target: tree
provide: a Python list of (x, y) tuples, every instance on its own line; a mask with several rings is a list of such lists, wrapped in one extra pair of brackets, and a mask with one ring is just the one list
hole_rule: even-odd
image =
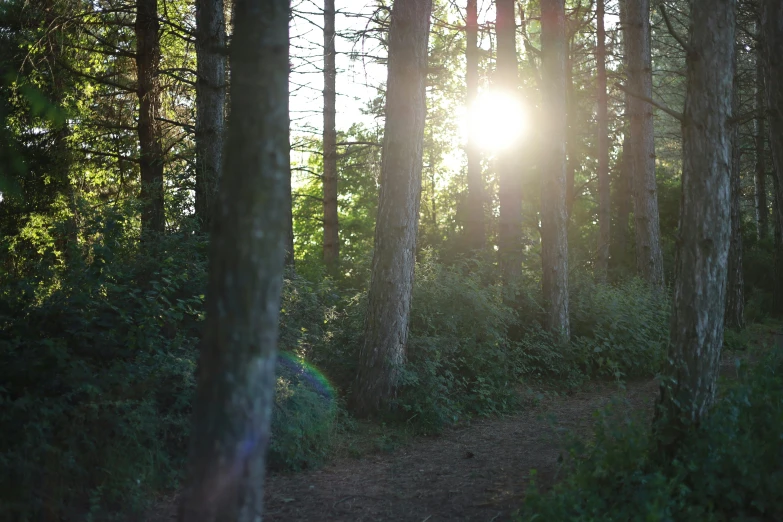
[(379, 203), (375, 234), (374, 251), (363, 345), (360, 353), (357, 377), (352, 399), (353, 408), (357, 415), (364, 416), (377, 412), (387, 405), (393, 396), (404, 360), (413, 281), (421, 190), (428, 41), (432, 0), (396, 0), (392, 8), (389, 33), (388, 74)]
[[(522, 195), (518, 153), (512, 150), (502, 150), (497, 157), (497, 170), (499, 190), (499, 208), (498, 251), (501, 271), (504, 282), (514, 281), (521, 272), (522, 246)], [(513, 0), (496, 0), (497, 61), (495, 75), (495, 84), (499, 89), (516, 96), (518, 84), (518, 66), (516, 50), (515, 12)]]
[(564, 0), (541, 0), (541, 40), (543, 96), (543, 114), (547, 115), (542, 150), (541, 237), (543, 270), (542, 281), (543, 294), (548, 314), (547, 328), (567, 340), (569, 336), (568, 295), (568, 257), (566, 197), (566, 73), (565, 66), (566, 52)]
[[(473, 250), (483, 248), (485, 244), (485, 229), (483, 204), (484, 198), (484, 182), (481, 169), (481, 155), (473, 133), (469, 132), (466, 150), (467, 160), (467, 180), (468, 184), (467, 205), (467, 215), (465, 231), (468, 247)], [(479, 63), (478, 48), (478, 12), (477, 0), (468, 0), (466, 16), (466, 105), (470, 111), (478, 95), (479, 74), (478, 67)]]
[(337, 197), (338, 191), (336, 114), (336, 91), (335, 8), (334, 0), (324, 0), (324, 66), (323, 153), (323, 213), (324, 217), (323, 230), (323, 255), (325, 264), (331, 269), (335, 268), (339, 261), (339, 241), (338, 204)]
[(141, 225), (143, 235), (150, 233), (162, 233), (165, 227), (164, 204), (164, 184), (163, 180), (164, 158), (162, 143), (162, 130), (160, 120), (161, 101), (160, 68), (161, 53), (160, 46), (160, 26), (157, 9), (157, 0), (136, 0), (136, 15), (135, 28), (136, 40), (137, 92), (139, 103), (138, 134), (139, 136), (141, 184), (140, 197), (142, 201)]
[(627, 62), (627, 82), (629, 90), (636, 95), (628, 98), (629, 134), (629, 148), (624, 150), (631, 155), (633, 179), (634, 220), (635, 224), (637, 272), (640, 276), (655, 288), (662, 289), (664, 285), (663, 260), (661, 249), (655, 168), (654, 134), (652, 106), (638, 97), (652, 98), (652, 72), (650, 38), (650, 0), (627, 0), (625, 9), (626, 21), (624, 40)]
[[(731, 130), (730, 206), (730, 244), (728, 258), (728, 275), (726, 293), (725, 323), (727, 327), (741, 329), (745, 327), (744, 312), (743, 245), (741, 211), (741, 148), (739, 128), (739, 123), (733, 123)], [(738, 74), (735, 70), (732, 106), (732, 114), (736, 116), (739, 112), (739, 85)]]
[(735, 19), (735, 0), (692, 0), (686, 63), (687, 88), (683, 121), (683, 166), (680, 214), (680, 237), (676, 255), (674, 295), (670, 344), (665, 379), (661, 388), (659, 415), (660, 442), (664, 453), (669, 454), (676, 450), (682, 435), (689, 428), (698, 425), (714, 402), (723, 336), (726, 282), (730, 239), (730, 212), (731, 134), (729, 119), (732, 113), (733, 67)]
[(197, 64), (196, 97), (196, 125), (195, 132), (196, 166), (195, 212), (204, 232), (209, 230), (213, 212), (221, 167), (224, 142), (224, 121), (226, 89), (225, 69), (226, 69), (224, 4), (222, 0), (196, 0), (196, 42)]
[(233, 37), (230, 59), (232, 77), (231, 110), (224, 170), (212, 234), (205, 332), (201, 345), (187, 485), (181, 498), (180, 522), (234, 521), (247, 522), (260, 520), (263, 506), (263, 483), (273, 401), (277, 335), (287, 230), (286, 180), (289, 176), (288, 53), (289, 4), (287, 0), (236, 0)]
[(597, 64), (597, 94), (598, 152), (599, 209), (599, 233), (598, 252), (596, 266), (596, 278), (605, 283), (609, 264), (611, 212), (609, 173), (609, 148), (606, 69), (606, 49), (604, 19), (605, 11), (605, 0), (597, 0), (596, 10), (597, 34), (596, 60)]
[(765, 149), (766, 132), (765, 125), (766, 116), (762, 114), (766, 107), (765, 99), (764, 80), (763, 52), (760, 48), (756, 57), (756, 79), (755, 108), (759, 115), (756, 119), (755, 151), (754, 195), (756, 230), (758, 239), (763, 239), (767, 237), (769, 232), (768, 219), (767, 187), (766, 182), (767, 171)]

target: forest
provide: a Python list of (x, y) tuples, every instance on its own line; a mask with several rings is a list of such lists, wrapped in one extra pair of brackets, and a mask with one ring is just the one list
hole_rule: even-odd
[(0, 5), (0, 450), (0, 521), (216, 522), (305, 521), (782, 521), (783, 508), (783, 0), (322, 0), (4, 0)]

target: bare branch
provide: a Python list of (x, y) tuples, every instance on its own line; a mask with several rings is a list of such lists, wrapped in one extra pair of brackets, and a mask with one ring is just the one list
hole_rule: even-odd
[(624, 92), (659, 109), (665, 112), (682, 123), (684, 123), (684, 115), (648, 97), (631, 91), (623, 85), (619, 83), (613, 84), (619, 89)]

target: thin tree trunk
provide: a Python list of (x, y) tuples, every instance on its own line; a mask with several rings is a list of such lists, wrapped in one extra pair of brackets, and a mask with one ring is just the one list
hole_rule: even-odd
[(609, 164), (609, 151), (607, 83), (605, 62), (606, 50), (604, 21), (605, 7), (605, 0), (597, 0), (596, 14), (597, 20), (597, 48), (596, 52), (598, 89), (597, 96), (598, 103), (597, 112), (598, 134), (598, 170), (599, 192), (599, 238), (596, 267), (596, 277), (598, 281), (606, 282), (609, 260), (611, 233), (610, 229), (611, 223)]
[[(521, 273), (522, 249), (522, 194), (518, 152), (510, 148), (500, 152), (497, 157), (497, 169), (499, 181), (499, 216), (498, 249), (502, 280), (507, 283), (515, 281)], [(516, 50), (516, 39), (514, 0), (496, 0), (497, 65), (495, 82), (496, 86), (512, 95), (516, 94), (518, 83), (518, 66)]]
[(542, 84), (546, 87), (543, 92), (543, 113), (547, 115), (542, 150), (541, 236), (543, 273), (542, 280), (543, 295), (546, 303), (549, 330), (567, 340), (570, 334), (568, 310), (568, 259), (566, 197), (566, 58), (565, 14), (564, 0), (541, 0), (541, 11)]
[(223, 0), (196, 0), (196, 24), (197, 28), (196, 51), (197, 55), (196, 116), (195, 142), (196, 148), (196, 169), (195, 214), (205, 232), (210, 229), (222, 164), (224, 137), (226, 92), (225, 21)]
[[(731, 130), (731, 165), (730, 194), (730, 244), (728, 262), (728, 273), (726, 297), (725, 323), (727, 327), (741, 329), (745, 327), (744, 312), (743, 243), (741, 223), (741, 175), (740, 171), (741, 151), (739, 124), (734, 124)], [(738, 78), (735, 71), (732, 110), (733, 115), (738, 114), (740, 101), (739, 99)]]
[[(467, 198), (466, 243), (471, 250), (482, 249), (485, 245), (484, 200), (484, 182), (481, 169), (481, 154), (476, 142), (474, 133), (469, 129), (466, 151), (467, 159), (467, 175), (468, 191)], [(479, 78), (478, 67), (479, 63), (478, 46), (478, 25), (477, 0), (468, 0), (466, 16), (466, 105), (470, 111), (478, 95)]]
[(579, 162), (577, 150), (576, 121), (577, 104), (576, 100), (573, 75), (573, 62), (570, 51), (571, 43), (569, 42), (566, 47), (568, 54), (566, 61), (566, 152), (567, 159), (566, 168), (566, 212), (569, 225), (575, 202), (576, 196), (575, 192), (576, 172)]
[(160, 121), (161, 93), (159, 75), (159, 69), (161, 56), (159, 36), (159, 22), (157, 10), (157, 0), (136, 0), (137, 11), (135, 24), (137, 79), (137, 93), (139, 101), (139, 113), (138, 130), (140, 149), (140, 163), (141, 185), (140, 198), (142, 202), (141, 222), (142, 236), (146, 236), (150, 233), (162, 233), (165, 227), (163, 169), (164, 165), (161, 138), (162, 134)]
[[(767, 99), (767, 107), (768, 135), (775, 173), (776, 225), (783, 224), (783, 149), (783, 0), (763, 0), (762, 19), (762, 39), (764, 59), (765, 88)], [(775, 288), (773, 292), (773, 312), (778, 316), (783, 315), (783, 272), (779, 269), (783, 267), (783, 241), (778, 237), (779, 232), (776, 228), (775, 249)]]
[(394, 395), (404, 359), (414, 273), (417, 231), (420, 206), (424, 125), (426, 109), (425, 94), (429, 25), (432, 6), (431, 0), (396, 0), (392, 7), (389, 40), (385, 125), (379, 203), (376, 225), (373, 260), (363, 347), (360, 352), (357, 378), (352, 397), (352, 406), (357, 415), (364, 416), (378, 412), (387, 406)]
[(686, 71), (687, 85), (683, 130), (683, 169), (680, 214), (680, 237), (676, 258), (676, 270), (670, 344), (666, 374), (661, 390), (658, 424), (662, 453), (670, 457), (676, 451), (685, 431), (700, 423), (714, 402), (723, 337), (730, 230), (731, 131), (729, 121), (732, 103), (735, 14), (735, 0), (691, 0), (691, 21)]
[(326, 266), (334, 272), (339, 262), (339, 250), (338, 193), (336, 113), (336, 84), (335, 15), (335, 0), (324, 0), (324, 69), (323, 150), (324, 171), (323, 176), (323, 207), (324, 215), (323, 236), (323, 256)]
[(263, 512), (265, 461), (274, 398), (277, 334), (287, 229), (286, 214), (286, 181), (289, 172), (288, 53), (289, 0), (236, 0), (236, 15), (230, 56), (232, 76), (231, 110), (224, 171), (213, 223), (205, 333), (201, 344), (187, 480), (180, 502), (179, 522), (258, 522)]
[(759, 240), (766, 238), (769, 232), (768, 219), (769, 213), (767, 199), (765, 142), (766, 138), (765, 119), (764, 112), (766, 107), (765, 98), (763, 57), (759, 54), (756, 59), (756, 85), (755, 108), (759, 115), (756, 120), (755, 149), (756, 160), (755, 165), (754, 188), (755, 212), (757, 236)]
[(774, 269), (772, 296), (773, 296), (772, 311), (775, 316), (783, 316), (783, 222), (781, 218), (783, 211), (781, 207), (783, 203), (780, 198), (781, 191), (780, 172), (774, 172), (772, 176), (774, 189), (773, 206), (773, 212), (774, 253), (773, 257)]
[[(662, 290), (664, 286), (663, 262), (661, 249), (655, 168), (654, 135), (652, 106), (637, 98), (629, 97), (628, 102), (630, 146), (629, 150), (633, 167), (633, 185), (637, 270), (638, 274), (654, 288)], [(650, 36), (650, 0), (628, 0), (626, 7), (627, 22), (625, 44), (628, 63), (628, 85), (631, 91), (650, 98), (652, 94), (652, 74)]]
[[(614, 267), (626, 267), (628, 259), (629, 220), (632, 203), (632, 197), (631, 182), (633, 178), (632, 161), (630, 147), (628, 114), (629, 94), (624, 92), (624, 117), (622, 155), (614, 182), (615, 207), (617, 211), (617, 222), (613, 229), (614, 235), (612, 247), (612, 263)], [(626, 11), (626, 5), (624, 1), (619, 1), (619, 15), (623, 41), (627, 38)], [(623, 53), (623, 68), (627, 70), (627, 53)]]

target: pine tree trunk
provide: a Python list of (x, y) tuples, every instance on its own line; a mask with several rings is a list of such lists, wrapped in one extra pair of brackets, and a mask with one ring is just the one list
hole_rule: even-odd
[(274, 396), (276, 351), (286, 236), (286, 181), (289, 173), (288, 52), (289, 0), (236, 0), (236, 14), (231, 51), (231, 116), (227, 138), (226, 162), (213, 223), (205, 331), (201, 346), (186, 486), (181, 496), (179, 522), (258, 522), (263, 512), (265, 461)]
[(666, 374), (661, 390), (658, 426), (662, 453), (670, 457), (675, 452), (685, 431), (700, 423), (714, 402), (722, 346), (730, 238), (731, 131), (729, 121), (732, 104), (735, 15), (735, 0), (692, 0), (686, 73), (687, 83), (683, 130), (683, 169), (680, 214), (680, 237), (676, 257), (676, 270), (670, 344)]
[(324, 213), (323, 236), (323, 256), (326, 266), (333, 271), (338, 267), (339, 258), (338, 186), (336, 116), (336, 60), (335, 37), (335, 0), (324, 0), (324, 69), (323, 148), (324, 155), (323, 190), (323, 209)]
[(780, 216), (783, 216), (783, 202), (780, 198), (781, 190), (780, 172), (774, 172), (772, 176), (774, 189), (773, 210), (773, 225), (774, 240), (773, 271), (774, 273), (772, 294), (773, 298), (772, 309), (773, 314), (778, 317), (783, 316), (783, 221)]
[[(664, 286), (663, 262), (661, 249), (655, 168), (654, 135), (652, 106), (638, 98), (630, 97), (628, 102), (630, 146), (629, 150), (633, 167), (633, 187), (637, 269), (638, 274), (654, 288), (662, 290)], [(628, 86), (632, 92), (648, 97), (652, 97), (652, 72), (650, 38), (650, 0), (628, 0), (626, 7), (627, 22), (625, 44), (628, 63)]]
[(196, 148), (196, 169), (195, 212), (203, 231), (209, 231), (214, 209), (223, 158), (226, 92), (226, 70), (225, 47), (226, 42), (224, 8), (222, 0), (196, 0), (196, 24), (197, 28), (196, 51), (197, 55), (196, 114), (195, 144)]
[(606, 283), (609, 260), (611, 234), (610, 229), (611, 220), (609, 170), (609, 151), (607, 83), (605, 60), (606, 51), (604, 22), (605, 6), (605, 0), (597, 0), (596, 16), (597, 22), (597, 48), (596, 53), (598, 93), (597, 91), (598, 156), (599, 206), (599, 240), (597, 252), (596, 273), (597, 280)]
[(137, 79), (137, 93), (139, 101), (139, 113), (138, 130), (140, 150), (140, 165), (141, 183), (140, 198), (142, 202), (141, 222), (142, 236), (146, 237), (149, 233), (162, 233), (165, 227), (163, 170), (164, 166), (160, 117), (161, 95), (159, 72), (161, 55), (159, 36), (159, 22), (157, 8), (157, 0), (136, 0), (137, 11), (135, 24)]
[(387, 407), (394, 395), (405, 356), (413, 281), (421, 189), (424, 126), (426, 108), (425, 97), (429, 27), (432, 5), (431, 0), (396, 0), (392, 8), (389, 41), (385, 123), (379, 200), (364, 341), (360, 354), (357, 377), (351, 405), (358, 416), (368, 416)]
[(764, 112), (766, 108), (764, 84), (764, 72), (763, 59), (760, 52), (756, 59), (756, 87), (755, 108), (759, 115), (756, 120), (755, 149), (756, 156), (754, 182), (754, 195), (756, 226), (757, 236), (759, 240), (766, 238), (769, 232), (768, 219), (769, 214), (767, 198), (765, 142), (766, 138), (765, 119)]
[[(522, 192), (518, 153), (510, 148), (499, 153), (497, 157), (497, 170), (499, 181), (499, 216), (498, 249), (501, 271), (504, 282), (514, 282), (521, 274), (522, 248)], [(517, 92), (518, 82), (518, 66), (516, 50), (516, 36), (514, 0), (496, 0), (497, 60), (495, 86), (513, 95)]]
[(542, 150), (541, 236), (543, 273), (542, 280), (543, 296), (546, 303), (548, 322), (547, 329), (567, 341), (570, 334), (568, 310), (568, 259), (566, 199), (566, 56), (565, 15), (564, 0), (541, 0), (541, 28), (542, 82), (546, 87), (543, 93), (543, 113), (547, 115)]
[[(467, 174), (468, 192), (467, 197), (466, 244), (470, 250), (482, 249), (485, 245), (484, 200), (484, 182), (481, 169), (481, 154), (476, 142), (474, 133), (469, 130), (468, 141), (466, 149), (467, 161)], [(477, 97), (479, 81), (478, 28), (477, 0), (468, 0), (466, 16), (466, 85), (467, 89), (466, 104), (470, 111)]]
[[(617, 210), (617, 223), (612, 228), (614, 236), (612, 243), (612, 265), (615, 269), (627, 266), (629, 245), (628, 241), (629, 235), (629, 220), (632, 203), (631, 181), (633, 177), (630, 147), (628, 114), (629, 94), (624, 92), (624, 110), (625, 108), (623, 132), (622, 154), (613, 180), (615, 201), (614, 206)], [(626, 13), (626, 6), (624, 1), (619, 1), (619, 17), (623, 41), (627, 38)], [(627, 70), (627, 53), (623, 54), (623, 67)]]
[(576, 123), (577, 119), (577, 105), (573, 74), (573, 62), (570, 50), (571, 46), (570, 41), (567, 46), (568, 55), (566, 61), (566, 151), (567, 158), (566, 169), (566, 210), (569, 225), (576, 197), (575, 191), (576, 173), (579, 163), (577, 148)]
[[(730, 244), (728, 262), (728, 275), (726, 293), (725, 325), (730, 328), (741, 329), (745, 327), (744, 311), (743, 244), (741, 214), (741, 174), (740, 170), (741, 152), (739, 125), (733, 124), (731, 131), (731, 165), (730, 194)], [(738, 114), (740, 105), (738, 83), (738, 78), (735, 74), (732, 110), (733, 115)]]

